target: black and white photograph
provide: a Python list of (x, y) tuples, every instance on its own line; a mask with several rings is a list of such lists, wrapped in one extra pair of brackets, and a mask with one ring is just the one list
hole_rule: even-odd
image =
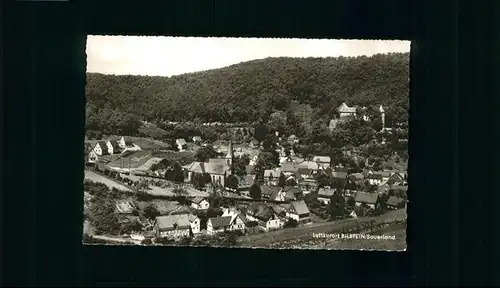
[(409, 115), (410, 41), (389, 40), (183, 37), (88, 35), (87, 39), (86, 118), (84, 153), (84, 204), (83, 243), (94, 245), (136, 245), (243, 248), (405, 251), (408, 195), (408, 121)]

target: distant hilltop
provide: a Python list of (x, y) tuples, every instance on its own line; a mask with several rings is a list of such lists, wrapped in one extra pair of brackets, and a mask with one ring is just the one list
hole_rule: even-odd
[(94, 111), (111, 110), (133, 114), (147, 121), (167, 121), (182, 122), (186, 121), (235, 123), (236, 122), (255, 122), (267, 118), (276, 110), (288, 112), (301, 109), (332, 119), (343, 102), (361, 106), (380, 105), (387, 107), (398, 106), (408, 110), (409, 78), (409, 53), (390, 53), (371, 56), (324, 58), (269, 58), (245, 62), (224, 68), (169, 77), (149, 76), (122, 76), (88, 73), (86, 92), (89, 108)]

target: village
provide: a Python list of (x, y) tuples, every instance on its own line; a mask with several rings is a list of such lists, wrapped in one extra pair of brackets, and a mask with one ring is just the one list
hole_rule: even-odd
[[(281, 135), (276, 131), (269, 142), (253, 140), (242, 143), (223, 141), (209, 142), (200, 135), (176, 139), (174, 147), (158, 143), (154, 144), (124, 136), (117, 136), (98, 141), (85, 141), (85, 202), (90, 204), (103, 184), (115, 195), (113, 212), (120, 226), (112, 232), (102, 230), (92, 232), (91, 215), (86, 216), (85, 235), (95, 240), (152, 244), (166, 244), (185, 243), (186, 239), (205, 239), (210, 236), (231, 233), (238, 237), (309, 226), (312, 230), (318, 225), (345, 219), (359, 219), (381, 215), (392, 210), (404, 210), (407, 202), (407, 170), (377, 169), (368, 163), (361, 169), (354, 169), (335, 160), (333, 155), (303, 155), (296, 150), (302, 139), (294, 135)], [(360, 116), (367, 122), (368, 117), (360, 112), (364, 107), (349, 107), (345, 102), (338, 109), (338, 118), (330, 120), (328, 129), (334, 131), (338, 124)], [(390, 134), (392, 129), (385, 127), (384, 107), (380, 106), (379, 111), (382, 121), (381, 133)], [(359, 153), (355, 148), (343, 149), (343, 157), (356, 158)], [(278, 156), (278, 163), (270, 164), (265, 158), (266, 153)], [(195, 161), (189, 161), (181, 155), (191, 155)], [(379, 142), (386, 142), (383, 137)]]

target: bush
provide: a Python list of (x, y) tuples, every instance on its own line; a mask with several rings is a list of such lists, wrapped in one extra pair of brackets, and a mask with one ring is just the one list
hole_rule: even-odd
[(296, 220), (292, 219), (291, 219), (285, 223), (284, 228), (294, 228), (298, 226), (298, 222)]
[(149, 238), (145, 238), (145, 239), (141, 241), (141, 245), (152, 245), (152, 240)]

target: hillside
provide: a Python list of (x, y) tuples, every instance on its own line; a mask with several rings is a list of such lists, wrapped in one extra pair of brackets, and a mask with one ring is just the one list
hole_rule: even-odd
[(88, 73), (86, 92), (88, 103), (88, 129), (99, 130), (99, 122), (117, 120), (116, 127), (128, 127), (139, 119), (154, 121), (160, 119), (174, 121), (198, 120), (204, 122), (252, 122), (265, 119), (276, 110), (287, 112), (308, 106), (316, 115), (333, 116), (337, 107), (344, 101), (350, 105), (357, 104), (366, 106), (380, 104), (389, 107), (400, 107), (408, 110), (409, 76), (409, 53), (393, 53), (392, 54), (356, 57), (320, 58), (269, 58), (240, 63), (224, 68), (169, 77), (122, 76)]

